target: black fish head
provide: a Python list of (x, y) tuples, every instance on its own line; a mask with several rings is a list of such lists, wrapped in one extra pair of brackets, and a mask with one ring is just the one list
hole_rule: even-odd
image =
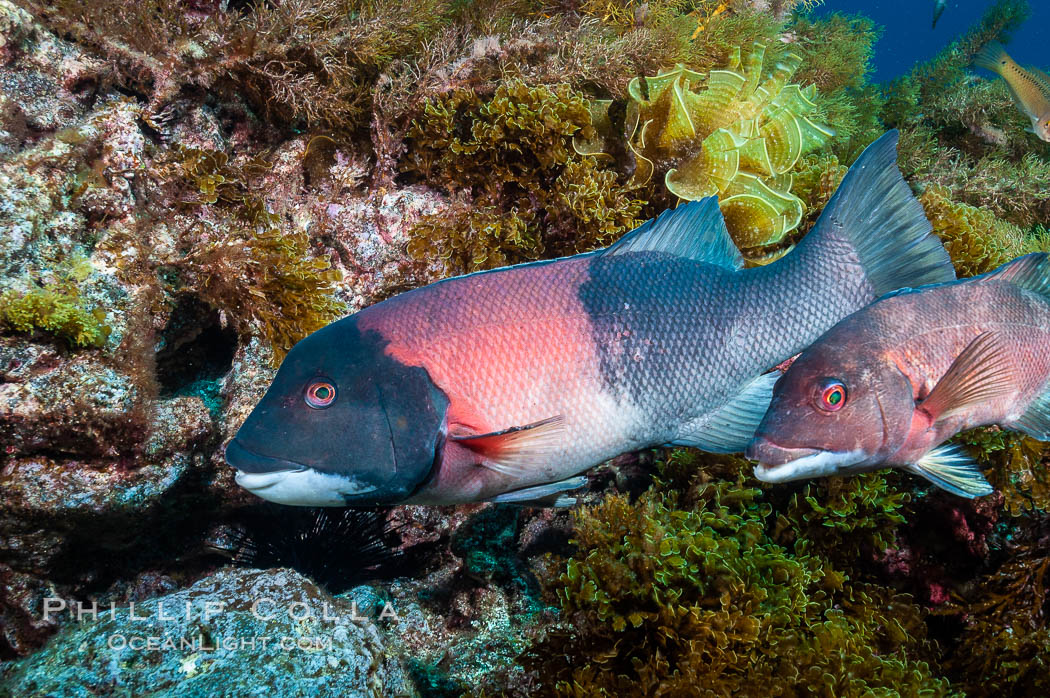
[(423, 368), (405, 365), (384, 353), (385, 340), (376, 332), (361, 332), (353, 315), (326, 327), (298, 342), (285, 358), (269, 389), (225, 449), (226, 462), (238, 470), (237, 483), (264, 499), (284, 504), (308, 506), (331, 506), (393, 504), (403, 501), (428, 479), (438, 458), (448, 400)]

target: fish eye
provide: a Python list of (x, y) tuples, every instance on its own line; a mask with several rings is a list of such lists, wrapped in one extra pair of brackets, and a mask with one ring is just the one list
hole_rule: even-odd
[(833, 412), (842, 408), (846, 402), (847, 398), (847, 391), (845, 386), (839, 379), (826, 379), (819, 384), (820, 394), (817, 402), (817, 406), (824, 411)]
[(334, 402), (336, 395), (336, 390), (333, 384), (325, 380), (319, 380), (312, 383), (308, 386), (304, 396), (304, 400), (309, 407), (316, 409), (323, 409), (329, 406)]

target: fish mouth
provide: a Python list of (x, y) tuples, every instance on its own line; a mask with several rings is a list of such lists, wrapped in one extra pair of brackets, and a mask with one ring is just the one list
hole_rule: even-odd
[(758, 461), (754, 468), (755, 477), (763, 482), (778, 483), (837, 474), (865, 461), (867, 456), (861, 449), (840, 452), (804, 447), (783, 447), (763, 437), (756, 437), (748, 447), (746, 455), (749, 459)]
[(778, 466), (818, 453), (820, 449), (805, 447), (787, 447), (779, 445), (765, 437), (755, 436), (745, 451), (745, 455), (749, 460), (757, 461), (765, 466)]
[(245, 448), (235, 437), (225, 446), (224, 457), (227, 464), (235, 468), (242, 473), (259, 474), (277, 473), (287, 471), (301, 471), (307, 469), (306, 465), (292, 461), (263, 455)]
[(363, 497), (379, 489), (379, 487), (350, 476), (325, 473), (292, 461), (259, 455), (243, 447), (234, 439), (226, 446), (225, 455), (227, 463), (237, 469), (235, 480), (238, 485), (261, 498), (275, 503), (293, 506), (319, 507), (324, 506), (347, 506), (358, 502)]
[(294, 471), (289, 470), (266, 473), (247, 473), (239, 470), (235, 478), (237, 484), (261, 498), (275, 503), (293, 506), (320, 507), (342, 507), (354, 504), (368, 504), (372, 502), (359, 502), (360, 498), (377, 490), (377, 487), (350, 478), (322, 472), (309, 468)]

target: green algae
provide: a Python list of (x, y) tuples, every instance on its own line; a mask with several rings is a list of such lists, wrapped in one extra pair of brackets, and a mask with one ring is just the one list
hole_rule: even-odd
[(524, 661), (540, 670), (546, 694), (567, 696), (649, 694), (658, 688), (671, 694), (725, 695), (746, 692), (761, 684), (765, 695), (880, 695), (895, 692), (920, 695), (952, 695), (948, 682), (938, 677), (932, 645), (926, 638), (921, 611), (908, 597), (871, 584), (852, 583), (824, 557), (804, 552), (792, 552), (775, 542), (767, 531), (773, 509), (759, 491), (730, 481), (695, 482), (687, 493), (667, 489), (659, 482), (633, 504), (618, 494), (574, 515), (576, 552), (566, 560), (560, 579), (546, 585), (559, 601), (573, 627), (552, 632), (527, 655)]
[[(757, 42), (743, 58), (739, 47), (731, 52), (726, 64), (704, 75), (681, 64), (658, 75), (634, 79), (629, 85), (624, 128), (625, 144), (632, 154), (636, 165), (627, 186), (636, 189), (646, 187), (656, 174), (661, 175), (668, 192), (679, 199), (691, 201), (716, 194), (733, 241), (748, 255), (749, 250), (778, 244), (800, 224), (804, 210), (802, 200), (792, 192), (792, 173), (802, 157), (824, 145), (835, 134), (809, 117), (816, 108), (816, 88), (788, 82), (803, 61), (799, 55), (789, 53), (767, 70), (766, 46)], [(611, 113), (614, 102), (607, 100), (591, 104), (592, 119), (601, 127), (591, 135), (584, 131), (573, 138), (577, 152), (610, 156), (605, 150), (618, 146)]]
[(111, 331), (105, 310), (84, 297), (80, 287), (93, 271), (90, 262), (83, 254), (77, 253), (57, 264), (55, 269), (47, 273), (45, 281), (34, 281), (27, 276), (22, 283), (12, 285), (0, 293), (0, 326), (21, 333), (45, 332), (70, 348), (100, 348), (106, 344)]
[(825, 478), (805, 484), (800, 492), (793, 493), (784, 512), (778, 515), (772, 531), (773, 538), (785, 545), (792, 545), (797, 554), (817, 554), (835, 564), (838, 569), (850, 571), (863, 560), (869, 560), (897, 542), (897, 531), (905, 519), (903, 509), (911, 499), (911, 494), (900, 480), (900, 474), (891, 472), (883, 473), (876, 472), (845, 478)]
[(89, 309), (75, 291), (61, 285), (49, 285), (24, 291), (9, 289), (0, 294), (0, 322), (16, 332), (31, 333), (39, 330), (49, 333), (72, 347), (97, 348), (105, 345), (110, 332), (109, 326), (105, 323), (106, 313), (100, 308)]
[(952, 201), (947, 188), (934, 185), (929, 187), (919, 198), (936, 235), (942, 240), (959, 277), (976, 276), (993, 270), (1005, 263), (1027, 252), (1024, 233), (1014, 225), (998, 219), (990, 211), (965, 204)]
[(410, 231), (409, 253), (417, 259), (439, 259), (447, 273), (460, 273), (549, 257), (572, 254), (608, 244), (639, 223), (638, 216), (642, 202), (632, 198), (613, 173), (571, 151), (572, 136), (593, 132), (586, 97), (566, 85), (530, 86), (514, 78), (499, 84), (491, 98), (485, 99), (472, 90), (460, 90), (429, 102), (407, 133), (409, 148), (403, 168), (452, 193), (470, 190), (469, 199), (455, 199), (446, 212), (426, 217)]

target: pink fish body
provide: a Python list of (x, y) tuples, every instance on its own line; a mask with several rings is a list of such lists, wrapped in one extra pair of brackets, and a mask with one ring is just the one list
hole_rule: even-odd
[(975, 496), (992, 491), (978, 469), (959, 448), (941, 445), (958, 432), (978, 426), (997, 424), (1045, 440), (1050, 439), (1050, 258), (1041, 253), (1025, 256), (983, 276), (889, 295), (840, 322), (804, 352), (777, 383), (771, 405), (747, 453), (761, 464), (755, 470), (761, 480), (782, 481), (822, 475), (858, 472), (891, 466), (907, 468), (960, 495)]

